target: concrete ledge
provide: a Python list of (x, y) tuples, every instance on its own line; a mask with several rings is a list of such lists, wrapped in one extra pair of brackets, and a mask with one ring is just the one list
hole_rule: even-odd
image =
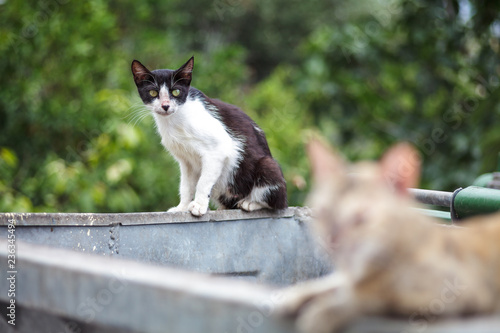
[(0, 213), (0, 226), (4, 226), (8, 225), (10, 221), (14, 220), (17, 226), (94, 226), (127, 225), (162, 224), (177, 223), (188, 223), (211, 222), (254, 219), (291, 217), (297, 215), (303, 215), (306, 208), (296, 207), (291, 207), (286, 209), (277, 211), (267, 210), (262, 210), (251, 212), (247, 212), (240, 210), (220, 210), (210, 211), (202, 217), (196, 217), (187, 212), (172, 213), (162, 212), (120, 213)]

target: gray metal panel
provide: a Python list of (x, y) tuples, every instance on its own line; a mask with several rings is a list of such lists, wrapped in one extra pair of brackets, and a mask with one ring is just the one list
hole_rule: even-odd
[[(81, 253), (18, 242), (16, 288), (17, 324), (15, 329), (6, 323), (4, 315), (0, 319), (0, 332), (41, 333), (66, 332), (70, 333), (201, 332), (294, 332), (293, 324), (273, 316), (272, 311), (280, 291), (253, 283), (174, 270), (116, 258), (121, 256), (155, 264), (166, 264), (207, 272), (281, 284), (287, 284), (323, 274), (329, 269), (321, 249), (316, 248), (308, 234), (302, 210), (294, 210), (294, 215), (269, 218), (255, 216), (250, 220), (192, 223), (188, 215), (185, 222), (146, 225), (121, 225), (115, 223), (124, 214), (100, 216), (101, 226), (88, 227), (78, 222), (67, 222), (46, 227), (35, 226), (33, 221), (52, 222), (51, 214), (8, 217), (23, 220), (16, 228), (16, 238), (85, 252)], [(347, 328), (345, 332), (381, 333), (412, 332), (446, 333), (499, 332), (500, 319), (495, 317), (440, 321), (434, 318), (428, 322), (412, 323), (409, 319), (361, 318)], [(8, 289), (4, 269), (0, 275), (0, 306), (5, 309)], [(6, 227), (0, 229), (0, 262), (6, 262)], [(104, 258), (84, 253), (111, 255), (115, 258)], [(7, 214), (1, 214), (0, 218), (7, 218)]]
[[(118, 253), (122, 256), (152, 263), (158, 263), (195, 271), (225, 275), (245, 277), (261, 282), (286, 285), (323, 275), (331, 270), (329, 264), (309, 235), (306, 225), (293, 218), (282, 218), (278, 220), (266, 219), (246, 221), (212, 222), (185, 225), (181, 224), (170, 225), (166, 228), (161, 226), (120, 226), (117, 230)], [(154, 247), (143, 246), (154, 238)]]
[(304, 210), (295, 206), (286, 209), (274, 211), (270, 210), (262, 210), (251, 212), (245, 212), (239, 209), (231, 210), (220, 210), (210, 211), (206, 214), (200, 217), (196, 217), (186, 212), (171, 213), (163, 212), (120, 213), (0, 213), (0, 225), (8, 225), (9, 221), (15, 220), (17, 225), (30, 226), (108, 226), (117, 224), (128, 225), (162, 224), (171, 223), (191, 223), (220, 221), (243, 220), (265, 218), (276, 218), (291, 217)]
[[(213, 277), (148, 265), (135, 262), (95, 256), (90, 256), (79, 253), (18, 242), (17, 261), (18, 272), (16, 276), (16, 304), (26, 309), (44, 310), (51, 316), (65, 317), (78, 323), (104, 328), (109, 332), (129, 331), (134, 332), (173, 332), (177, 333), (190, 332), (235, 332), (245, 330), (247, 325), (254, 332), (294, 332), (292, 325), (283, 320), (269, 317), (274, 306), (273, 289), (226, 278)], [(0, 261), (7, 262), (7, 242), (0, 239)], [(0, 286), (0, 300), (7, 302), (8, 283), (2, 282)], [(2, 281), (5, 281), (5, 271), (2, 271)], [(17, 323), (22, 322), (23, 316), (17, 318)]]
[[(112, 254), (112, 246), (110, 236), (110, 227), (101, 226), (97, 227), (73, 227), (63, 226), (59, 227), (17, 226), (15, 230), (16, 238), (31, 243), (38, 244), (42, 244), (69, 249), (77, 251), (97, 254), (108, 255)], [(7, 239), (7, 227), (0, 227), (0, 239)]]
[[(81, 252), (126, 258), (148, 263), (219, 275), (224, 275), (246, 280), (277, 285), (286, 285), (320, 276), (332, 270), (325, 253), (310, 237), (307, 226), (307, 211), (303, 209), (290, 208), (279, 212), (264, 211), (247, 213), (237, 210), (209, 212), (203, 222), (193, 223), (195, 218), (188, 213), (94, 214), (64, 214), (64, 219), (58, 214), (0, 214), (0, 220), (16, 220), (16, 238), (30, 243), (47, 245), (69, 249)], [(0, 239), (7, 239), (7, 226), (0, 228)], [(156, 224), (137, 224), (150, 214), (148, 222), (156, 221)], [(89, 225), (88, 220), (93, 221), (94, 225)], [(174, 216), (179, 223), (173, 223)], [(52, 221), (60, 221), (51, 225)], [(116, 223), (108, 225), (112, 221)], [(71, 222), (73, 216), (75, 221)]]
[[(0, 319), (0, 330), (4, 333), (140, 333), (183, 333), (202, 332), (209, 333), (258, 332), (267, 333), (296, 332), (292, 322), (276, 316), (276, 306), (281, 298), (281, 291), (267, 287), (226, 278), (209, 276), (147, 265), (131, 261), (85, 255), (81, 253), (18, 242), (16, 285), (16, 329), (6, 323), (4, 315)], [(430, 333), (498, 333), (500, 326), (500, 317), (480, 317), (440, 320), (431, 316), (428, 320), (412, 321), (408, 318), (395, 319), (381, 318), (360, 318), (346, 328), (343, 333), (420, 333), (424, 331)], [(3, 269), (0, 276), (0, 306), (4, 307), (9, 300), (7, 296), (8, 286)], [(0, 239), (0, 262), (7, 262), (7, 242)]]

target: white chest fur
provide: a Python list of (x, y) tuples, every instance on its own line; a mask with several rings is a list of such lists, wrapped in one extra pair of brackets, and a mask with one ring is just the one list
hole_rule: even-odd
[(189, 99), (171, 115), (165, 116), (154, 113), (157, 129), (162, 139), (162, 144), (175, 158), (179, 163), (181, 171), (181, 184), (180, 189), (181, 199), (180, 210), (192, 200), (194, 193), (198, 198), (198, 192), (207, 192), (207, 198), (211, 194), (216, 195), (226, 192), (227, 184), (232, 181), (234, 173), (242, 157), (243, 143), (229, 135), (223, 123), (207, 110), (203, 102), (197, 99), (193, 100)]
[(192, 158), (198, 160), (203, 156), (208, 154), (213, 156), (213, 154), (218, 153), (226, 156), (230, 159), (238, 158), (241, 150), (241, 142), (233, 139), (227, 132), (223, 123), (206, 110), (204, 104), (198, 100), (188, 100), (183, 106), (179, 107), (177, 111), (173, 114), (168, 116), (162, 116), (154, 113), (157, 128), (162, 140), (161, 141), (165, 148), (174, 155), (176, 159), (190, 160)]

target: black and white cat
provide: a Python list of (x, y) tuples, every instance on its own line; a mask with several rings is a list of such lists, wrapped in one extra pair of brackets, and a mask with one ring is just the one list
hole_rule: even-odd
[(237, 107), (208, 97), (198, 90), (190, 86), (194, 62), (194, 56), (177, 70), (162, 69), (150, 71), (136, 59), (132, 63), (132, 71), (139, 94), (146, 106), (152, 111), (163, 146), (170, 152), (180, 165), (181, 176), (180, 185), (180, 204), (168, 210), (170, 212), (189, 211), (197, 217), (207, 213), (210, 197), (219, 204), (219, 208), (226, 209), (240, 208), (246, 211), (252, 211), (264, 208), (283, 209), (287, 207), (286, 184), (279, 164), (273, 159), (264, 133), (250, 117)]

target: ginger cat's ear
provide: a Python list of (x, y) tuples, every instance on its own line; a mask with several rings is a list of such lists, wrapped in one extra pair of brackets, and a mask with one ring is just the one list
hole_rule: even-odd
[(337, 177), (344, 172), (344, 168), (345, 168), (343, 159), (335, 153), (333, 151), (322, 139), (314, 138), (309, 140), (306, 147), (312, 171), (313, 180), (316, 184), (320, 184), (333, 178)]
[(421, 159), (419, 154), (415, 148), (409, 143), (398, 143), (387, 151), (382, 158), (380, 163), (382, 172), (383, 179), (389, 182), (389, 184), (397, 193), (405, 195), (408, 194), (407, 188), (417, 187), (420, 179), (421, 165)]

